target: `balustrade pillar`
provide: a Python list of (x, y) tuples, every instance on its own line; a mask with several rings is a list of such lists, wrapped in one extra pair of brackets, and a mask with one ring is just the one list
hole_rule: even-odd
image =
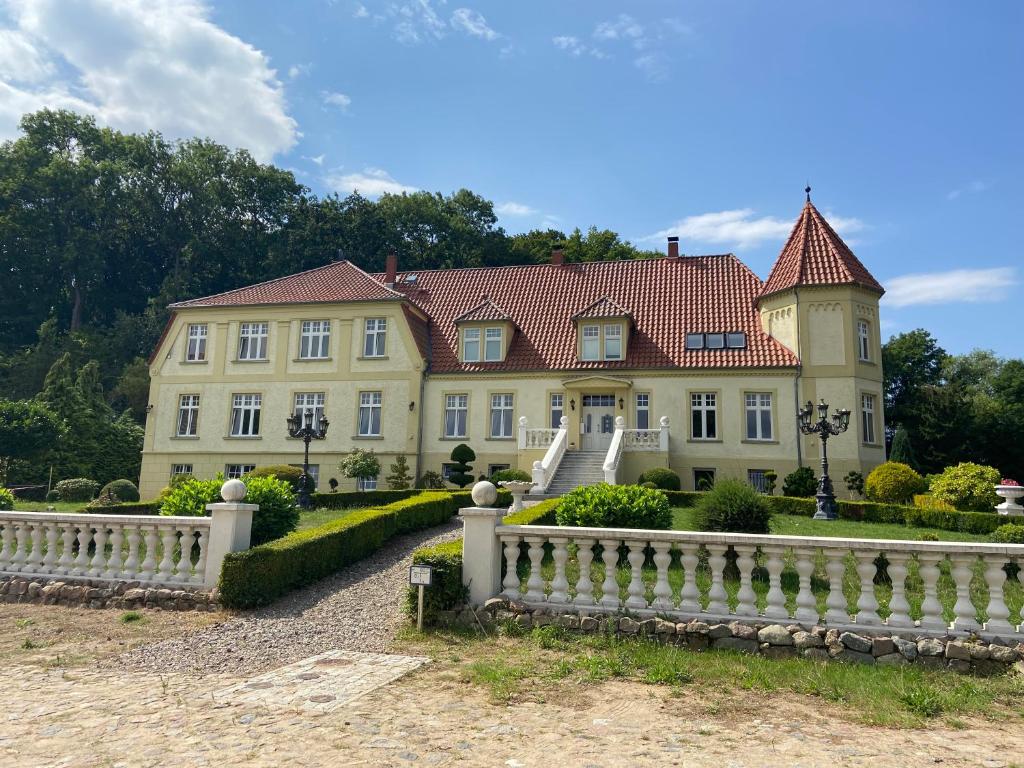
[(700, 602), (700, 593), (697, 583), (696, 572), (699, 561), (697, 544), (687, 542), (679, 545), (682, 552), (681, 563), (684, 573), (684, 582), (681, 590), (679, 610), (688, 613), (699, 613), (702, 609)]
[(751, 545), (736, 545), (737, 556), (737, 566), (739, 571), (740, 585), (737, 594), (736, 614), (740, 617), (751, 618), (758, 616), (756, 601), (757, 596), (752, 586), (752, 573), (756, 564), (754, 555), (757, 548)]
[(26, 563), (23, 571), (30, 573), (34, 573), (41, 570), (43, 555), (43, 523), (32, 523), (30, 538), (31, 544), (31, 552), (26, 554)]
[(618, 552), (619, 540), (599, 540), (602, 547), (602, 560), (604, 564), (605, 572), (600, 601), (600, 605), (610, 609), (617, 610), (620, 604), (618, 584), (616, 578), (617, 572)]
[(628, 553), (627, 558), (630, 565), (630, 582), (627, 590), (628, 596), (625, 604), (628, 609), (642, 609), (647, 607), (647, 602), (644, 594), (645, 590), (642, 578), (642, 567), (645, 559), (644, 542), (627, 541)]
[(875, 560), (879, 554), (875, 551), (859, 551), (854, 554), (858, 562), (856, 568), (860, 581), (860, 593), (857, 605), (858, 609), (856, 620), (858, 624), (871, 625), (878, 625), (882, 622), (878, 614), (878, 604), (874, 590), (874, 578), (877, 572)]
[(59, 525), (55, 523), (51, 523), (46, 526), (46, 552), (43, 561), (43, 570), (48, 573), (55, 573), (58, 558), (57, 545), (59, 529)]
[(654, 598), (651, 607), (658, 610), (669, 610), (673, 607), (672, 600), (672, 589), (668, 577), (668, 570), (671, 563), (671, 544), (667, 542), (651, 541), (650, 545), (655, 552), (653, 559), (657, 570), (656, 581), (653, 592)]
[(909, 614), (910, 606), (905, 593), (906, 579), (908, 570), (907, 565), (909, 555), (902, 552), (891, 552), (886, 554), (888, 565), (887, 569), (892, 585), (892, 596), (889, 604), (890, 614), (886, 621), (887, 625), (897, 627), (912, 627), (914, 623)]
[(948, 624), (943, 617), (943, 607), (938, 598), (938, 581), (941, 574), (938, 562), (945, 558), (942, 554), (930, 551), (918, 553), (919, 567), (919, 573), (923, 583), (924, 595), (921, 607), (921, 613), (920, 628), (925, 629), (931, 629), (935, 630), (948, 629)]
[(73, 568), (73, 547), (75, 539), (75, 528), (69, 524), (65, 524), (62, 528), (62, 549), (61, 556), (58, 562), (58, 573), (63, 575), (70, 574)]
[(762, 548), (766, 556), (766, 567), (769, 577), (769, 584), (764, 615), (769, 618), (786, 619), (790, 617), (786, 606), (786, 597), (781, 587), (781, 575), (784, 568), (783, 547), (775, 546), (766, 546)]
[(541, 570), (544, 553), (543, 547), (544, 539), (540, 537), (524, 537), (528, 547), (528, 556), (531, 564), (530, 573), (527, 583), (527, 591), (525, 599), (531, 602), (541, 602), (545, 600), (544, 583)]
[(973, 566), (976, 561), (976, 556), (955, 554), (951, 556), (952, 566), (951, 573), (956, 585), (956, 601), (954, 607), (953, 629), (966, 631), (977, 630), (981, 628), (976, 617), (976, 610), (970, 598), (970, 585), (973, 575)]
[(711, 584), (708, 595), (709, 601), (707, 609), (708, 613), (717, 616), (725, 616), (729, 614), (728, 596), (724, 586), (724, 571), (726, 564), (726, 553), (728, 549), (727, 545), (714, 544), (708, 545), (709, 555), (709, 564), (711, 572)]
[(19, 572), (23, 570), (26, 559), (26, 550), (27, 524), (23, 523), (17, 523), (17, 527), (15, 533), (15, 549), (9, 565), (9, 570)]
[(97, 523), (94, 539), (94, 555), (89, 564), (88, 576), (101, 576), (105, 568), (105, 552), (107, 537), (107, 528), (105, 523)]
[(6, 520), (3, 524), (3, 530), (0, 536), (0, 570), (10, 570), (10, 565), (15, 553), (14, 523)]
[(521, 600), (520, 583), (517, 567), (520, 551), (519, 546), (520, 536), (502, 536), (501, 540), (504, 546), (505, 575), (502, 584), (503, 588), (502, 595), (511, 600)]
[(985, 559), (985, 578), (988, 589), (989, 603), (987, 608), (988, 620), (985, 624), (985, 631), (992, 633), (1012, 633), (1015, 629), (1008, 621), (1010, 611), (1005, 601), (1003, 589), (1006, 579), (1006, 574), (1003, 569), (1004, 563), (1004, 558), (1000, 556), (990, 556)]
[(568, 559), (567, 538), (553, 537), (548, 540), (553, 545), (552, 558), (555, 570), (551, 584), (551, 591), (548, 597), (548, 602), (560, 604), (568, 603), (568, 591), (569, 583), (566, 577), (566, 563)]
[(814, 571), (816, 550), (802, 550), (794, 547), (795, 565), (799, 579), (799, 586), (796, 598), (796, 606), (795, 617), (798, 621), (812, 624), (817, 622), (819, 617), (816, 599), (811, 588), (811, 579)]
[(110, 579), (119, 578), (123, 575), (122, 566), (122, 562), (123, 554), (122, 550), (123, 538), (123, 526), (119, 525), (113, 525), (110, 539), (111, 551), (104, 575), (105, 577)]
[(71, 572), (72, 575), (84, 575), (88, 572), (89, 562), (88, 549), (92, 534), (91, 527), (88, 524), (80, 526), (77, 537), (78, 549), (78, 554), (74, 561), (73, 568)]
[(846, 569), (845, 559), (847, 551), (828, 549), (826, 553), (826, 571), (829, 582), (829, 590), (826, 600), (826, 621), (830, 624), (842, 624), (850, 622), (850, 615), (848, 610), (847, 601), (843, 591), (843, 585)]
[(576, 593), (573, 603), (578, 606), (591, 606), (595, 604), (593, 593), (593, 583), (591, 579), (591, 566), (593, 558), (593, 548), (595, 541), (591, 539), (577, 539), (573, 540), (577, 547), (577, 558), (579, 569), (579, 575), (576, 586)]

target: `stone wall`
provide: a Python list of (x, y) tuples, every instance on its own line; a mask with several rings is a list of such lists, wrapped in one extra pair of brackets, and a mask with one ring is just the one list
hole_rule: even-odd
[(71, 606), (91, 608), (181, 610), (214, 611), (219, 609), (217, 590), (155, 588), (142, 586), (138, 581), (109, 581), (62, 578), (34, 578), (19, 576), (0, 577), (0, 602)]
[(910, 632), (891, 632), (884, 627), (848, 629), (762, 622), (737, 621), (718, 623), (696, 619), (680, 623), (660, 618), (643, 619), (627, 616), (585, 612), (565, 613), (529, 608), (521, 603), (493, 597), (475, 612), (470, 608), (439, 612), (438, 622), (466, 626), (488, 626), (511, 621), (523, 630), (552, 625), (583, 633), (608, 633), (623, 637), (645, 637), (698, 652), (710, 649), (725, 649), (775, 658), (802, 657), (820, 661), (832, 661), (889, 666), (918, 665), (931, 668), (944, 668), (960, 673), (989, 674), (1002, 673), (1012, 668), (1024, 675), (1024, 643), (1014, 639), (986, 642), (977, 637), (921, 635)]

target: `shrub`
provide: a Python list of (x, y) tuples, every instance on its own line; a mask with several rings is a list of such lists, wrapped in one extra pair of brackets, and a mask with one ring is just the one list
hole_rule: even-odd
[(302, 474), (302, 468), (290, 465), (280, 464), (276, 465), (269, 465), (258, 467), (245, 475), (242, 479), (248, 486), (249, 478), (274, 477), (288, 483), (295, 492), (299, 491)]
[(849, 492), (858, 496), (864, 496), (865, 479), (862, 473), (857, 471), (850, 471), (844, 478), (845, 485)]
[(657, 489), (656, 483), (649, 481), (639, 483), (640, 487), (651, 489)]
[(892, 441), (888, 459), (892, 462), (897, 462), (905, 464), (913, 468), (917, 465), (916, 458), (910, 442), (909, 434), (902, 425), (897, 428)]
[(669, 502), (670, 506), (675, 507), (689, 508), (694, 507), (705, 492), (695, 491), (662, 491)]
[(159, 515), (162, 501), (132, 502), (127, 502), (110, 504), (98, 503), (99, 499), (91, 502), (77, 512), (85, 514), (118, 515)]
[(56, 502), (60, 500), (60, 494), (56, 489), (52, 489), (46, 493), (45, 497), (45, 501), (51, 503)]
[(734, 479), (722, 479), (698, 503), (696, 509), (696, 520), (699, 530), (725, 532), (768, 534), (771, 514), (771, 509), (765, 497), (747, 484)]
[(88, 502), (96, 495), (99, 488), (99, 483), (95, 481), (85, 478), (70, 478), (58, 482), (55, 486), (61, 501), (70, 502)]
[(407, 460), (405, 455), (398, 455), (389, 468), (390, 474), (385, 478), (391, 490), (405, 490), (410, 488), (412, 481)]
[(15, 497), (14, 497), (13, 493), (5, 488), (0, 488), (0, 510), (13, 510)]
[(951, 505), (958, 510), (985, 512), (993, 512), (995, 506), (1000, 500), (994, 488), (1002, 480), (999, 471), (993, 467), (966, 462), (953, 467), (948, 467), (933, 482), (930, 488), (931, 493), (934, 497)]
[(346, 456), (339, 462), (339, 470), (347, 477), (360, 480), (366, 480), (378, 476), (380, 472), (380, 463), (372, 450), (366, 451), (358, 448)]
[(925, 490), (923, 478), (908, 465), (897, 462), (889, 461), (877, 466), (870, 472), (865, 481), (865, 491), (868, 498), (873, 501), (887, 503), (903, 504), (910, 503), (914, 495), (920, 493)]
[(416, 487), (421, 489), (436, 490), (444, 489), (445, 486), (443, 476), (438, 472), (430, 470), (425, 472), (420, 477)]
[(783, 483), (783, 496), (790, 497), (807, 497), (814, 496), (817, 490), (817, 481), (813, 472), (809, 467), (800, 467), (785, 477)]
[(921, 534), (918, 540), (925, 541), (929, 541), (936, 542), (940, 540), (937, 534), (930, 532), (926, 532)]
[(673, 520), (667, 497), (662, 492), (637, 486), (613, 486), (602, 483), (597, 485), (579, 487), (561, 497), (556, 517), (557, 524), (561, 526), (660, 529), (669, 529)]
[(925, 509), (940, 509), (948, 511), (956, 511), (954, 507), (946, 502), (940, 500), (929, 494), (915, 494), (913, 498), (913, 506)]
[(120, 479), (109, 482), (105, 485), (100, 492), (100, 497), (111, 497), (117, 502), (136, 502), (140, 501), (140, 495), (138, 489), (135, 484), (126, 479)]
[(173, 484), (167, 488), (162, 500), (159, 514), (166, 516), (206, 516), (206, 505), (221, 501), (220, 489), (224, 482), (223, 476), (219, 474), (213, 479), (201, 479), (189, 476), (184, 479)]
[(454, 465), (449, 475), (449, 482), (463, 489), (473, 481), (471, 462), (475, 461), (476, 457), (475, 452), (467, 445), (463, 444), (459, 444), (451, 451), (450, 458)]
[(314, 508), (333, 509), (340, 509), (358, 507), (382, 506), (417, 495), (420, 491), (412, 489), (392, 490), (358, 491), (334, 493), (316, 493), (311, 495), (311, 502)]
[(990, 534), (1003, 523), (1003, 518), (993, 513), (950, 511), (939, 509), (921, 509), (913, 507), (903, 507), (906, 524), (915, 527), (927, 527), (953, 531), (980, 534)]
[(996, 528), (991, 537), (992, 541), (997, 543), (1016, 544), (1024, 544), (1024, 524), (1004, 524)]
[(647, 470), (640, 475), (638, 482), (642, 485), (647, 482), (653, 483), (655, 487), (665, 490), (674, 491), (681, 491), (681, 482), (678, 474), (668, 468), (660, 467)]
[(525, 471), (517, 469), (506, 469), (494, 472), (491, 476), (490, 481), (496, 485), (500, 482), (513, 481), (532, 482), (532, 478), (531, 474)]
[(256, 546), (282, 537), (294, 531), (299, 521), (299, 511), (296, 505), (296, 498), (290, 484), (284, 480), (274, 477), (250, 477), (246, 479), (247, 492), (244, 502), (259, 505), (259, 509), (254, 513), (250, 538), (251, 546)]
[(765, 493), (770, 496), (774, 495), (775, 490), (777, 486), (778, 474), (775, 470), (768, 470), (764, 472), (765, 488)]

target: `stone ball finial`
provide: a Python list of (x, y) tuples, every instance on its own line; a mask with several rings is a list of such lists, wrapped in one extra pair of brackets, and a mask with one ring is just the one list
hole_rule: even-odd
[(625, 419), (621, 416), (616, 416), (614, 422), (616, 427), (621, 429), (625, 427)]
[(471, 496), (474, 502), (477, 506), (484, 507), (493, 505), (497, 499), (497, 490), (494, 484), (485, 480), (476, 483), (471, 490)]
[(669, 418), (668, 416), (662, 416), (660, 419), (660, 426), (663, 427), (668, 427), (670, 423)]
[(526, 427), (528, 426), (528, 422), (527, 417), (523, 416), (521, 416), (518, 421), (520, 427)]
[(229, 479), (222, 485), (220, 493), (224, 501), (230, 503), (236, 503), (240, 502), (245, 498), (247, 491), (245, 484), (240, 479)]

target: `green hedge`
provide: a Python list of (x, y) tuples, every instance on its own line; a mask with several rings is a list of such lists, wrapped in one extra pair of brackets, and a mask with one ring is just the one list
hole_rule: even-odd
[(130, 502), (108, 505), (98, 505), (86, 506), (78, 510), (77, 513), (88, 514), (111, 515), (158, 515), (162, 503), (159, 499), (150, 501)]
[[(436, 621), (438, 611), (451, 610), (465, 602), (468, 593), (462, 582), (462, 550), (463, 542), (461, 538), (455, 541), (416, 550), (413, 554), (413, 563), (432, 566), (434, 570), (432, 585), (425, 590), (424, 609), (425, 623), (430, 624)], [(554, 525), (559, 499), (550, 499), (504, 518), (503, 525)], [(410, 611), (415, 613), (418, 589), (409, 588), (406, 602)]]
[(916, 527), (928, 527), (960, 532), (979, 534), (993, 533), (1000, 525), (1006, 522), (1005, 518), (993, 512), (952, 512), (939, 509), (904, 507), (906, 524)]
[(219, 585), (221, 603), (230, 608), (249, 608), (269, 603), (290, 591), (321, 579), (373, 553), (393, 536), (441, 524), (450, 519), (461, 507), (471, 505), (469, 493), (427, 491), (382, 507), (359, 510), (319, 527), (294, 533), (248, 550), (227, 555), (222, 568)]
[(313, 508), (340, 509), (358, 507), (383, 506), (415, 496), (422, 492), (416, 488), (406, 490), (384, 490), (359, 492), (321, 493), (311, 493), (311, 500)]
[(686, 508), (694, 507), (705, 492), (687, 491), (673, 491), (661, 490), (668, 499), (670, 506)]
[(816, 503), (814, 498), (800, 497), (774, 496), (765, 496), (765, 500), (768, 502), (773, 514), (781, 514), (812, 517), (816, 509)]

